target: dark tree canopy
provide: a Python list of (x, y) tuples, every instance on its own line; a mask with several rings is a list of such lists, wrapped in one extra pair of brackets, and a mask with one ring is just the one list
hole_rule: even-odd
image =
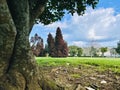
[(48, 3), (47, 1), (46, 6), (44, 12), (39, 16), (40, 22), (45, 24), (49, 24), (56, 21), (61, 20), (61, 19), (65, 14), (66, 12), (71, 14), (72, 16), (75, 12), (76, 13), (79, 15), (83, 15), (85, 12), (87, 6), (92, 6), (93, 10), (95, 8), (97, 3), (98, 3), (99, 0), (48, 0)]

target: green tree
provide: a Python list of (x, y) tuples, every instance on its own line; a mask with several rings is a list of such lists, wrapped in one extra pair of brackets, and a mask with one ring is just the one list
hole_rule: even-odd
[(104, 57), (104, 53), (107, 52), (107, 47), (101, 47), (100, 49), (103, 57)]
[(82, 48), (77, 48), (78, 52), (77, 56), (79, 57), (82, 56), (83, 50)]
[(98, 50), (94, 47), (92, 46), (90, 49), (90, 56), (92, 57), (95, 56), (93, 57), (99, 56), (97, 54)]
[(75, 56), (78, 54), (78, 47), (73, 45), (74, 46), (69, 46), (68, 49), (69, 47), (69, 52), (70, 56), (74, 57)]
[(35, 22), (35, 19), (38, 23), (38, 19), (41, 23), (47, 24), (61, 19), (64, 15), (66, 11), (67, 11), (72, 14), (76, 12), (80, 15), (84, 14), (85, 10), (86, 10), (86, 6), (90, 5), (94, 8), (98, 1), (99, 0), (0, 0), (0, 48), (0, 56), (0, 89), (3, 90), (52, 90), (60, 90), (57, 86), (53, 85), (49, 85), (51, 84), (43, 78), (41, 78), (42, 76), (41, 71), (40, 74), (36, 64), (35, 59), (30, 48), (29, 41), (29, 34)]
[(120, 40), (117, 44), (116, 52), (119, 54), (120, 54)]
[(116, 49), (117, 48), (111, 48), (110, 51), (111, 56), (114, 57), (112, 56), (116, 57), (117, 54)]

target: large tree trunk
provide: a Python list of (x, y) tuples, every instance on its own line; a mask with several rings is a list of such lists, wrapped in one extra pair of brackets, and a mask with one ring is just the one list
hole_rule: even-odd
[(11, 54), (12, 56), (15, 41), (16, 33), (16, 27), (15, 29), (14, 24), (11, 16), (8, 9), (7, 4), (5, 0), (1, 0), (0, 3), (0, 77), (4, 74), (6, 73), (8, 65), (9, 65), (9, 62), (11, 58)]
[[(1, 0), (0, 3), (0, 42), (1, 40), (0, 47), (1, 47), (0, 54), (0, 89), (11, 90), (41, 90), (40, 86), (38, 82), (39, 81), (38, 72), (35, 62), (34, 57), (33, 59), (32, 53), (30, 49), (28, 40), (29, 34), (29, 8), (28, 1), (26, 0), (14, 0), (7, 3), (12, 3), (10, 7), (14, 12), (10, 12), (13, 13), (11, 15), (7, 5), (6, 0)], [(13, 21), (12, 19), (13, 16)], [(21, 3), (22, 2), (24, 3)]]
[(42, 75), (39, 71), (29, 45), (29, 32), (30, 26), (29, 28), (30, 23), (29, 14), (29, 7), (28, 0), (8, 0), (8, 2), (5, 1), (7, 0), (0, 0), (0, 90), (61, 90), (60, 88), (55, 85), (52, 85), (52, 88), (51, 86), (42, 76)]

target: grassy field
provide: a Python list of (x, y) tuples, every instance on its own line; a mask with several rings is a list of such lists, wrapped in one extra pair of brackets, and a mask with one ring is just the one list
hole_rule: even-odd
[(82, 57), (78, 58), (80, 57), (75, 57), (61, 58), (57, 58), (43, 57), (36, 57), (37, 63), (41, 66), (75, 66), (82, 65), (86, 66), (89, 65), (94, 66), (100, 70), (104, 70), (109, 69), (115, 72), (120, 73), (120, 58), (90, 58)]

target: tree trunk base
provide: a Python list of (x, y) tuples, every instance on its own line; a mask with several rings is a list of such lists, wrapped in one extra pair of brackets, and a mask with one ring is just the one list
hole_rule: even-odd
[(42, 74), (39, 74), (40, 76), (32, 76), (30, 80), (26, 80), (26, 77), (21, 73), (14, 70), (15, 71), (11, 71), (11, 72), (7, 74), (2, 76), (1, 78), (0, 76), (0, 90), (64, 90), (64, 88), (57, 85), (53, 82), (46, 79), (45, 77), (41, 76)]
[(31, 80), (30, 81), (26, 80), (26, 79), (23, 74), (20, 73), (16, 71), (12, 72), (8, 74), (7, 74), (0, 78), (1, 82), (0, 80), (0, 90), (42, 90), (38, 82), (39, 82), (38, 77), (33, 76)]

